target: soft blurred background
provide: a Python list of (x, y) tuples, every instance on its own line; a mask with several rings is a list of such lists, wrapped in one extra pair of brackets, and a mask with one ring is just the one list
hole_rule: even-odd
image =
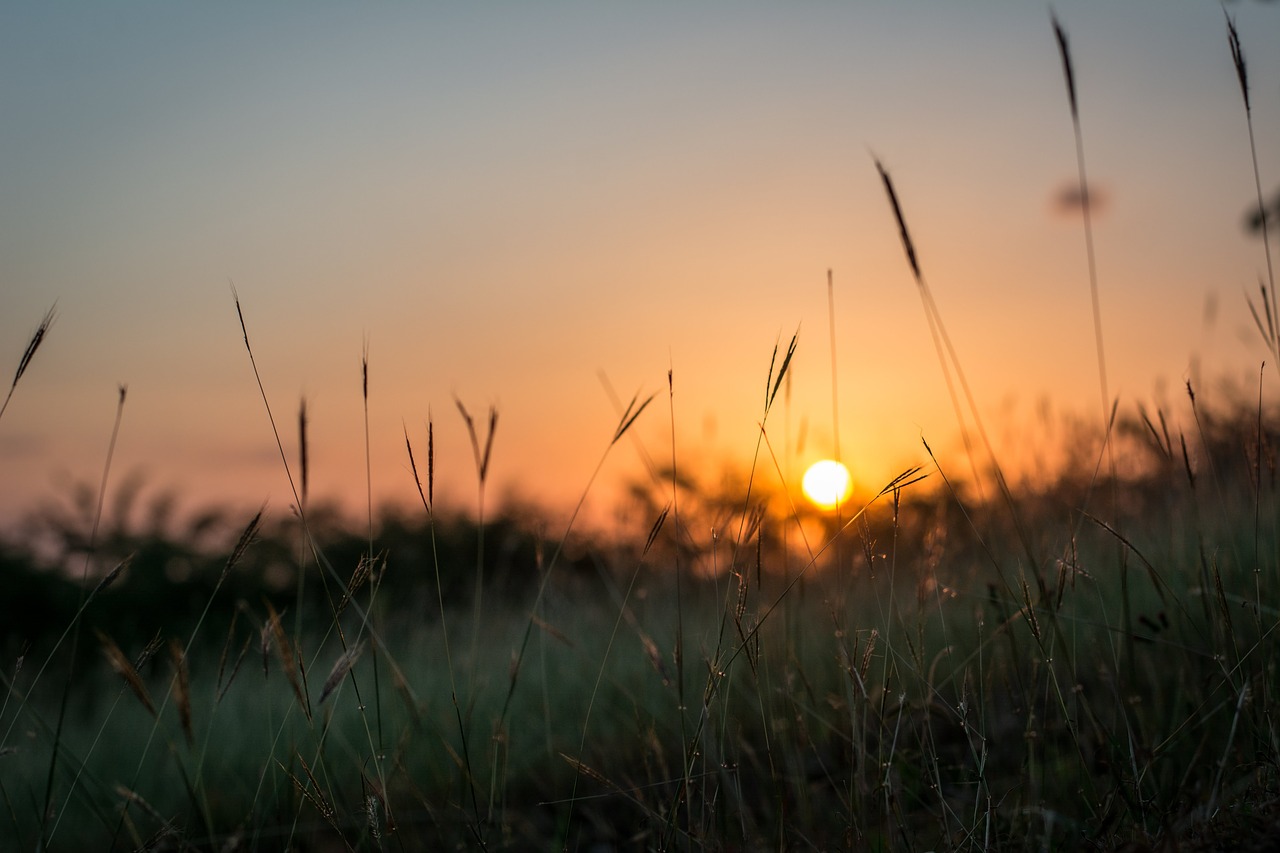
[[(925, 459), (921, 437), (962, 470), (954, 416), (873, 157), (892, 172), (924, 269), (977, 397), (1011, 467), (1034, 473), (1072, 421), (1099, 422), (1098, 379), (1072, 130), (1057, 47), (1045, 7), (1013, 3), (389, 4), (5, 4), (0, 13), (0, 362), (12, 370), (42, 315), (56, 304), (57, 318), (0, 425), (0, 523), (12, 529), (29, 509), (100, 477), (120, 383), (128, 386), (114, 476), (175, 494), (184, 505), (267, 503), (280, 515), (293, 500), (242, 341), (231, 292), (238, 291), (262, 379), (293, 462), (299, 400), (309, 406), (312, 493), (358, 515), (367, 504), (360, 359), (368, 348), (372, 503), (416, 502), (403, 432), (425, 456), (427, 419), (434, 421), (437, 493), (464, 507), (475, 500), (475, 464), (455, 396), (483, 423), (490, 405), (499, 411), (487, 499), (521, 499), (564, 513), (584, 489), (631, 395), (659, 394), (592, 488), (589, 509), (600, 518), (650, 457), (669, 460), (673, 425), (682, 466), (708, 478), (751, 459), (772, 347), (800, 330), (791, 388), (770, 419), (770, 437), (788, 468), (834, 453), (829, 321), (835, 319), (841, 453), (865, 489)], [(1256, 204), (1246, 128), (1221, 5), (1209, 2), (1063, 2), (1055, 10), (1071, 39), (1095, 209), (1099, 285), (1111, 390), (1124, 407), (1176, 403), (1185, 382), (1254, 388), (1265, 353), (1244, 303), (1265, 270), (1262, 240), (1245, 221)], [(1280, 172), (1280, 5), (1231, 2), (1249, 64), (1264, 191), (1274, 197)], [(827, 269), (834, 272), (834, 318), (828, 314)]]

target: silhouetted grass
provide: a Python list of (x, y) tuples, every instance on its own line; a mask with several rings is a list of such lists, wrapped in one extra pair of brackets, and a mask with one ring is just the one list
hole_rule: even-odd
[[(554, 531), (532, 510), (491, 513), (484, 504), (497, 411), (483, 437), (464, 406), (479, 490), (475, 517), (437, 505), (434, 488), (437, 461), (432, 422), (426, 424), (425, 487), (407, 426), (406, 453), (422, 506), (374, 517), (372, 472), (361, 531), (308, 499), (307, 414), (299, 409), (299, 465), (285, 455), (237, 296), (237, 316), (283, 467), (299, 486), (292, 511), (277, 518), (204, 512), (184, 525), (159, 510), (150, 529), (129, 528), (127, 510), (106, 513), (110, 466), (73, 512), (46, 512), (40, 543), (0, 543), (7, 594), (1, 599), (0, 840), (17, 849), (562, 849), (753, 850), (776, 849), (1222, 849), (1280, 840), (1280, 733), (1274, 715), (1280, 591), (1280, 417), (1264, 388), (1211, 395), (1189, 385), (1185, 412), (1114, 406), (1105, 429), (1086, 432), (1059, 475), (1006, 480), (927, 282), (893, 180), (877, 162), (963, 432), (972, 420), (986, 456), (935, 457), (929, 470), (910, 469), (830, 516), (800, 505), (768, 435), (769, 416), (793, 368), (799, 335), (769, 356), (755, 450), (728, 487), (707, 489), (672, 437), (668, 466), (632, 492), (631, 527), (588, 535), (571, 521)], [(582, 488), (579, 510), (613, 449), (648, 410), (652, 397), (635, 394), (601, 444), (600, 463)], [(1054, 21), (1078, 135), (1075, 81), (1064, 32)], [(15, 388), (53, 319), (48, 314), (21, 358)], [(1265, 290), (1258, 328), (1274, 350), (1273, 312)], [(1095, 280), (1091, 274), (1102, 395), (1107, 393)], [(362, 354), (362, 401), (369, 423), (368, 345)], [(1249, 107), (1238, 34), (1228, 36)], [(997, 482), (1000, 501), (984, 500), (980, 479)], [(674, 367), (667, 372), (670, 421), (676, 410)], [(1097, 487), (1113, 496), (1103, 510), (1089, 499)], [(115, 490), (127, 504), (139, 491), (128, 481)], [(1104, 446), (1117, 462), (1099, 470)]]

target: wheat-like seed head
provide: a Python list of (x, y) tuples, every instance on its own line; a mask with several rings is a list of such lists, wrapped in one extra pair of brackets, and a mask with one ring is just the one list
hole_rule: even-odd
[(918, 284), (923, 280), (915, 248), (907, 227), (898, 198), (891, 177), (877, 158), (875, 164), (887, 193), (895, 218), (900, 230), (900, 236), (913, 274)]
[(178, 711), (180, 723), (185, 737), (189, 746), (194, 745), (194, 736), (192, 720), (192, 708), (190, 698), (190, 676), (185, 652), (181, 643), (176, 639), (171, 639), (169, 647), (175, 674), (171, 689)]
[(152, 716), (156, 717), (156, 711), (148, 691), (137, 670), (133, 664), (111, 638), (100, 630), (94, 629), (102, 647), (104, 655), (112, 669), (123, 678), (140, 702)]
[(1228, 40), (1233, 62), (1237, 75), (1247, 113), (1251, 112), (1251, 105), (1246, 64), (1237, 29), (1232, 18), (1227, 14)]
[(1068, 92), (1069, 103), (1073, 121), (1078, 121), (1078, 110), (1074, 70), (1067, 36), (1056, 15), (1052, 15), (1052, 23), (1063, 66), (1065, 80)]

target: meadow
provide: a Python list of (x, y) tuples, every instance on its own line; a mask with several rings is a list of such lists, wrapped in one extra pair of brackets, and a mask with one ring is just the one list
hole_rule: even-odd
[[(1101, 411), (1081, 426), (1051, 473), (1013, 478), (1003, 470), (925, 277), (892, 176), (877, 164), (969, 453), (910, 469), (826, 512), (804, 504), (767, 432), (800, 339), (761, 348), (759, 450), (716, 487), (673, 444), (606, 533), (548, 524), (535, 506), (483, 511), (490, 447), (501, 421), (457, 408), (471, 432), (473, 459), (436, 459), (431, 426), (404, 439), (421, 504), (352, 521), (307, 499), (306, 410), (286, 428), (277, 402), (261, 395), (296, 500), (291, 513), (176, 512), (164, 497), (113, 479), (109, 454), (100, 481), (19, 540), (0, 543), (2, 680), (0, 707), (0, 838), (5, 849), (174, 850), (641, 850), (1228, 849), (1280, 841), (1280, 677), (1280, 493), (1275, 460), (1280, 427), (1268, 364), (1253, 388), (1193, 388), (1177, 412), (1142, 408), (1110, 396), (1100, 321), (1095, 325)], [(440, 466), (475, 466), (478, 507), (443, 507), (434, 498), (435, 471)], [(1266, 282), (1247, 304), (1270, 358), (1280, 360), (1274, 280), (1268, 254)], [(633, 398), (603, 442), (607, 459), (641, 418), (663, 418), (675, 395)], [(1084, 234), (1092, 233), (1069, 42), (1056, 30), (1078, 151)], [(19, 404), (27, 368), (58, 335), (50, 311), (24, 350), (3, 409)], [(228, 306), (228, 335), (241, 335), (253, 362), (252, 312), (237, 299)], [(1249, 118), (1247, 68), (1234, 27), (1227, 34)], [(296, 428), (300, 456), (287, 456), (280, 432)], [(1100, 279), (1090, 276), (1096, 322)]]

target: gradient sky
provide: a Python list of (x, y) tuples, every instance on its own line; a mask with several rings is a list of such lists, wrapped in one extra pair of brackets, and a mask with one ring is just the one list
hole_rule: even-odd
[[(0, 364), (12, 371), (41, 315), (56, 301), (58, 318), (0, 423), (0, 519), (99, 479), (121, 382), (129, 389), (112, 478), (143, 477), (151, 490), (174, 489), (188, 508), (219, 500), (287, 512), (291, 496), (240, 334), (230, 289), (238, 290), (264, 383), (293, 460), (297, 404), (305, 395), (311, 414), (312, 492), (360, 509), (366, 502), (359, 361), (368, 341), (374, 503), (414, 500), (402, 425), (425, 456), (427, 413), (435, 420), (438, 488), (461, 503), (474, 499), (475, 473), (455, 394), (477, 414), (499, 407), (489, 495), (516, 494), (563, 510), (585, 487), (618, 419), (610, 394), (660, 393), (634, 432), (652, 457), (671, 456), (666, 374), (675, 371), (675, 429), (682, 465), (707, 477), (751, 461), (771, 348), (801, 329), (790, 406), (771, 415), (771, 437), (791, 465), (829, 454), (833, 445), (826, 270), (834, 269), (841, 449), (860, 484), (874, 488), (906, 465), (924, 462), (921, 437), (962, 470), (953, 412), (872, 155), (892, 172), (927, 277), (987, 421), (1013, 458), (1042, 442), (1037, 411), (1100, 417), (1087, 268), (1078, 212), (1055, 209), (1054, 199), (1075, 181), (1075, 153), (1062, 72), (1046, 7), (1008, 2), (561, 4), (7, 3), (0, 10)], [(1262, 243), (1242, 229), (1254, 190), (1245, 125), (1221, 7), (1210, 1), (1059, 2), (1074, 53), (1089, 174), (1106, 201), (1096, 222), (1098, 273), (1111, 388), (1125, 407), (1176, 400), (1187, 377), (1250, 379), (1264, 356), (1244, 304), (1265, 266)], [(1270, 192), (1280, 180), (1280, 4), (1232, 2), (1250, 69), (1263, 181)], [(641, 467), (635, 444), (616, 447), (591, 495), (598, 512)]]

